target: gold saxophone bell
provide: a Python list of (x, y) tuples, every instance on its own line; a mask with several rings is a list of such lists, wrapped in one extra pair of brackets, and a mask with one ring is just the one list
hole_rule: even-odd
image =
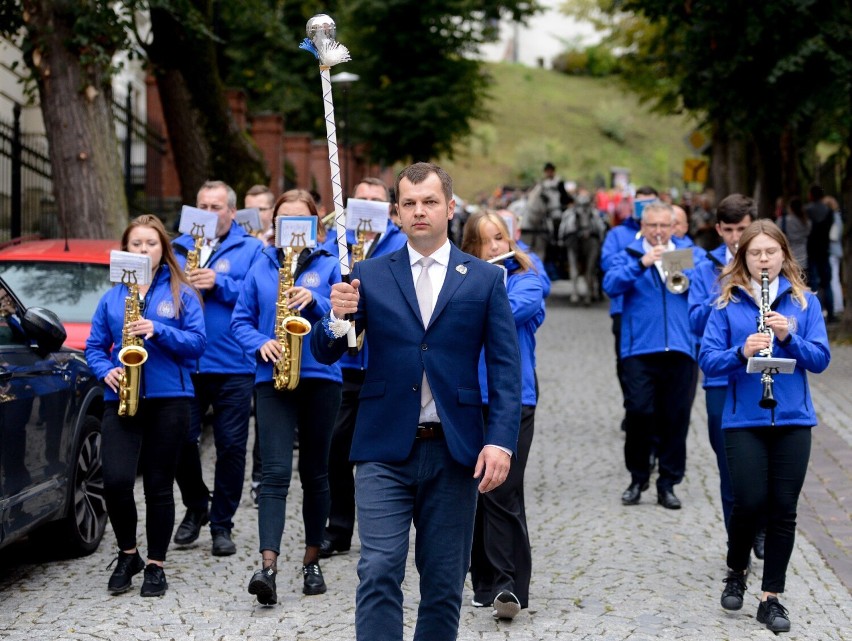
[(311, 323), (300, 316), (298, 310), (289, 310), (287, 292), (294, 285), (293, 262), (293, 247), (288, 247), (282, 252), (281, 265), (279, 270), (278, 297), (276, 303), (275, 336), (282, 348), (282, 355), (273, 367), (273, 385), (275, 390), (294, 390), (298, 386), (300, 379), (302, 344), (303, 337), (311, 331)]
[(122, 416), (134, 416), (138, 410), (140, 383), (141, 383), (142, 365), (148, 360), (148, 352), (142, 346), (130, 345), (119, 350), (118, 358), (125, 369), (119, 380), (119, 403), (118, 414)]

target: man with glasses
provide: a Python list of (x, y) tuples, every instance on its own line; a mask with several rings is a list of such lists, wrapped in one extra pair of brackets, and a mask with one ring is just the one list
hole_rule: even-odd
[[(674, 486), (682, 481), (685, 469), (686, 443), (691, 406), (690, 391), (696, 348), (696, 339), (689, 327), (688, 299), (685, 293), (675, 294), (667, 290), (662, 264), (663, 253), (685, 248), (683, 242), (672, 236), (674, 216), (670, 205), (656, 201), (645, 207), (641, 220), (641, 236), (612, 258), (603, 282), (607, 296), (622, 296), (622, 318), (620, 348), (623, 375), (626, 437), (624, 448), (626, 466), (631, 475), (630, 486), (622, 493), (622, 504), (629, 505), (639, 504), (641, 493), (649, 487), (650, 472), (648, 463), (654, 436), (658, 439), (657, 450), (659, 465), (657, 484), (658, 503), (668, 509), (680, 509), (681, 503), (674, 493)], [(698, 250), (693, 248), (695, 262), (701, 258)]]

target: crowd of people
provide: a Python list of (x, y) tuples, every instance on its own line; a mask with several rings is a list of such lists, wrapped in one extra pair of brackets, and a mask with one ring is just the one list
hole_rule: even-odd
[[(830, 363), (826, 326), (844, 303), (831, 289), (833, 245), (841, 219), (832, 200), (813, 188), (808, 207), (793, 199), (778, 223), (758, 218), (754, 201), (736, 193), (716, 204), (706, 195), (689, 207), (676, 206), (650, 186), (635, 190), (625, 217), (619, 204), (565, 185), (548, 162), (544, 181), (529, 199), (559, 208), (540, 217), (546, 245), (537, 252), (527, 210), (509, 198), (478, 209), (459, 207), (450, 176), (437, 165), (417, 162), (401, 171), (392, 190), (378, 178), (364, 178), (354, 187), (352, 198), (388, 204), (387, 231), (345, 234), (346, 257), (311, 193), (296, 188), (279, 195), (260, 185), (245, 193), (244, 204), (259, 211), (260, 229), (248, 230), (236, 223), (237, 195), (225, 182), (209, 181), (200, 186), (195, 206), (216, 215), (216, 234), (198, 250), (198, 267), (186, 264), (197, 240), (186, 233), (171, 240), (159, 218), (145, 215), (132, 220), (121, 239), (122, 250), (151, 257), (151, 284), (138, 287), (139, 318), (125, 318), (131, 289), (122, 283), (103, 294), (85, 354), (106, 389), (103, 431), (105, 496), (118, 550), (107, 588), (112, 595), (130, 590), (133, 576), (144, 571), (141, 596), (159, 596), (168, 590), (164, 567), (169, 544), (193, 544), (208, 524), (214, 557), (237, 553), (231, 533), (242, 496), (252, 413), (255, 431), (250, 490), (257, 510), (259, 564), (246, 589), (263, 607), (277, 604), (277, 573), (296, 446), (303, 501), (302, 592), (313, 597), (328, 591), (320, 563), (351, 550), (356, 526), (360, 543), (355, 625), (358, 639), (397, 640), (403, 638), (403, 581), (411, 525), (416, 528), (415, 557), (421, 586), (415, 639), (456, 639), (465, 577), (471, 573), (474, 607), (488, 607), (496, 619), (510, 620), (529, 605), (533, 555), (526, 518), (523, 476), (533, 441), (538, 390), (535, 367), (536, 334), (545, 313), (559, 242), (583, 230), (579, 208), (592, 206), (600, 231), (598, 285), (610, 300), (617, 375), (623, 398), (624, 462), (630, 482), (619, 498), (626, 508), (638, 504), (655, 474), (657, 501), (663, 509), (681, 509), (676, 487), (686, 475), (686, 440), (697, 384), (703, 377), (710, 444), (716, 454), (728, 551), (722, 608), (741, 610), (753, 554), (766, 560), (757, 619), (775, 633), (790, 629), (788, 611), (780, 602), (795, 534), (796, 504), (807, 466), (811, 429), (816, 423), (805, 373), (819, 373)], [(117, 355), (128, 336), (141, 338), (149, 357), (141, 372), (139, 411), (130, 417), (119, 410), (123, 367)], [(316, 221), (316, 246), (287, 246), (274, 231), (290, 215)], [(203, 477), (199, 445), (204, 416), (211, 410), (216, 461), (211, 492)], [(294, 316), (309, 325), (288, 374), (297, 384), (278, 385), (295, 349), (278, 330)], [(147, 562), (138, 550), (134, 481), (137, 467), (142, 474), (146, 511)], [(174, 482), (187, 509), (175, 532)], [(346, 339), (353, 324), (358, 340), (354, 349)], [(351, 275), (343, 279), (340, 260), (348, 260)]]

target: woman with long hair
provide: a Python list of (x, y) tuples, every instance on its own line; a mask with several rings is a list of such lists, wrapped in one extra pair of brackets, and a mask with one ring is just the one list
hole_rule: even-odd
[[(523, 608), (528, 607), (531, 572), (531, 551), (525, 513), (524, 490), (524, 475), (533, 437), (537, 389), (535, 373), (535, 332), (544, 320), (544, 297), (542, 283), (529, 256), (520, 249), (510, 234), (503, 218), (494, 212), (482, 211), (471, 216), (465, 224), (462, 245), (463, 251), (486, 261), (514, 252), (512, 256), (499, 261), (506, 270), (506, 287), (517, 331), (521, 356), (522, 404), (519, 436), (516, 454), (505, 483), (490, 492), (479, 494), (471, 560), (471, 574), (474, 590), (473, 605), (483, 607), (493, 604), (493, 617), (500, 619), (511, 619)], [(488, 407), (488, 392), (484, 358), (480, 358), (480, 383), (483, 406)]]
[[(757, 620), (775, 633), (790, 630), (788, 611), (777, 598), (785, 589), (786, 572), (794, 544), (797, 503), (807, 469), (811, 442), (811, 429), (817, 422), (805, 372), (819, 373), (828, 367), (830, 356), (826, 330), (818, 299), (806, 288), (801, 268), (793, 256), (787, 238), (773, 222), (761, 219), (751, 224), (742, 235), (736, 255), (720, 276), (720, 295), (707, 323), (698, 360), (706, 376), (728, 376), (727, 394), (721, 423), (734, 500), (729, 523), (726, 584), (720, 600), (723, 609), (741, 610), (747, 585), (750, 552), (758, 526), (766, 522), (764, 570)], [(760, 373), (747, 373), (748, 359), (769, 348), (773, 357), (796, 359), (795, 372), (775, 375), (773, 385), (774, 407), (761, 407), (764, 390)], [(762, 271), (767, 273), (770, 311), (762, 313)], [(762, 316), (769, 333), (757, 331), (757, 319)]]
[[(276, 390), (273, 381), (273, 367), (283, 353), (275, 331), (280, 269), (285, 257), (284, 250), (271, 246), (266, 248), (247, 276), (232, 318), (234, 336), (257, 361), (255, 384), (256, 396), (256, 418), (262, 456), (262, 476), (258, 498), (259, 548), (262, 564), (249, 581), (248, 590), (263, 606), (277, 603), (276, 573), (285, 521), (286, 501), (292, 476), (293, 448), (297, 425), (299, 429), (299, 472), (303, 494), (303, 516), (305, 532), (305, 547), (303, 559), (303, 593), (307, 595), (324, 594), (326, 586), (319, 564), (319, 553), (330, 505), (328, 478), (328, 461), (333, 425), (341, 399), (342, 377), (339, 365), (324, 365), (316, 362), (308, 345), (301, 346), (300, 381), (295, 389)], [(294, 285), (284, 292), (288, 308), (298, 312), (313, 325), (331, 308), (329, 298), (332, 284), (341, 281), (337, 258), (319, 247), (326, 235), (312, 197), (305, 190), (290, 190), (279, 197), (274, 206), (275, 221), (279, 216), (312, 216), (317, 218), (317, 247), (294, 252), (292, 270)]]
[[(207, 343), (201, 299), (195, 289), (190, 286), (178, 265), (162, 221), (152, 215), (142, 215), (131, 221), (121, 237), (121, 250), (151, 256), (152, 283), (138, 287), (140, 318), (126, 324), (130, 334), (143, 339), (148, 358), (142, 367), (138, 408), (133, 416), (119, 414), (119, 381), (125, 370), (118, 358), (125, 326), (125, 302), (130, 290), (123, 284), (115, 285), (101, 298), (92, 321), (91, 333), (86, 345), (86, 358), (95, 375), (105, 384), (105, 402), (102, 430), (104, 492), (110, 521), (114, 529), (119, 550), (108, 586), (110, 594), (120, 594), (130, 589), (132, 576), (145, 569), (141, 596), (159, 596), (165, 593), (167, 585), (163, 567), (175, 520), (173, 488), (178, 456), (188, 429), (191, 403), (194, 393), (190, 375), (192, 364), (203, 352)], [(148, 562), (144, 562), (137, 548), (137, 517), (134, 488), (138, 467), (142, 474), (145, 497)]]

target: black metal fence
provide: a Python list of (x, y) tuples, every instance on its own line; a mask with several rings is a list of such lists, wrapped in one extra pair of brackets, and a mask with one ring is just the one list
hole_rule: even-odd
[[(23, 132), (21, 125), (22, 106), (12, 98), (0, 91), (0, 97), (7, 103), (0, 111), (0, 242), (22, 237), (36, 236), (48, 238), (61, 236), (52, 181), (47, 138), (43, 135)], [(165, 138), (140, 119), (133, 111), (132, 89), (129, 85), (124, 100), (113, 104), (117, 135), (122, 155), (124, 182), (130, 216), (151, 212), (163, 215), (173, 203), (163, 203), (160, 198), (159, 169), (167, 150)]]

